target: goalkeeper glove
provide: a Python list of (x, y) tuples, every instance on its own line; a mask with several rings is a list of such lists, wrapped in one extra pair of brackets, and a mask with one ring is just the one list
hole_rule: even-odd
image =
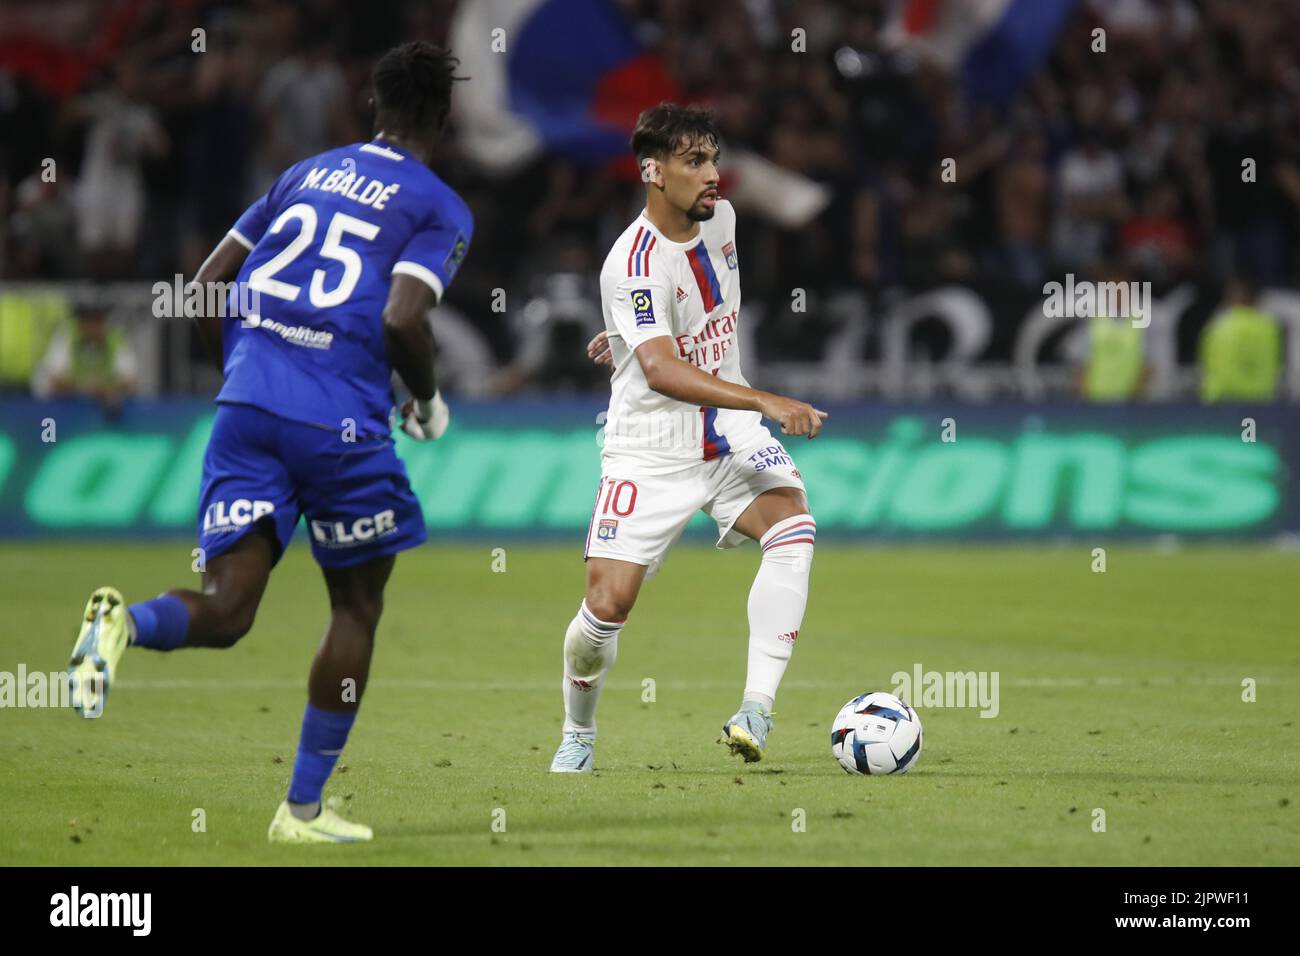
[(439, 392), (436, 391), (431, 400), (410, 399), (402, 405), (402, 428), (412, 438), (420, 441), (435, 440), (441, 437), (448, 426), (451, 412)]

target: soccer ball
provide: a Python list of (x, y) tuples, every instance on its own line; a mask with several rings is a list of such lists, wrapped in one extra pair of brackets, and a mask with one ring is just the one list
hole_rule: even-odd
[(847, 773), (863, 775), (905, 773), (915, 765), (922, 748), (922, 727), (918, 716), (913, 708), (890, 693), (875, 692), (858, 696), (844, 705), (834, 719), (831, 736), (832, 753)]

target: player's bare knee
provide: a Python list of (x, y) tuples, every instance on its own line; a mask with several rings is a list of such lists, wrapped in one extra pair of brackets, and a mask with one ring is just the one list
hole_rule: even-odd
[(254, 622), (256, 610), (255, 605), (246, 603), (220, 605), (212, 623), (211, 646), (226, 648), (232, 647), (250, 631)]
[(588, 611), (599, 620), (612, 623), (626, 620), (635, 603), (635, 594), (619, 593), (616, 589), (602, 585), (597, 585), (588, 589), (585, 600)]

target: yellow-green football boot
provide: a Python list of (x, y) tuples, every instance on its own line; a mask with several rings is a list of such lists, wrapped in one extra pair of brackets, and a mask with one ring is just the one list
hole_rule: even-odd
[(342, 843), (368, 841), (374, 837), (370, 827), (345, 820), (331, 809), (322, 805), (319, 814), (311, 820), (303, 821), (294, 816), (287, 800), (281, 803), (268, 831), (268, 840), (273, 843)]
[(772, 726), (772, 714), (764, 708), (762, 704), (752, 701), (744, 701), (740, 710), (723, 725), (722, 735), (719, 742), (726, 744), (733, 755), (741, 755), (746, 763), (760, 761), (765, 753), (767, 738)]
[(95, 718), (102, 714), (106, 697), (113, 682), (117, 678), (119, 661), (130, 640), (128, 611), (120, 592), (110, 587), (101, 587), (93, 592), (86, 606), (80, 631), (69, 662), (68, 673), (72, 705), (78, 714), (86, 718)]

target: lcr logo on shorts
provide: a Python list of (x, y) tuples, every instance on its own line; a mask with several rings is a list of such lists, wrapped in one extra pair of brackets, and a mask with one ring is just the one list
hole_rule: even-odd
[(206, 534), (220, 534), (234, 531), (247, 526), (265, 516), (274, 512), (274, 505), (271, 501), (242, 499), (229, 503), (220, 501), (210, 504), (205, 512), (202, 531)]
[(398, 529), (393, 508), (378, 513), (371, 517), (362, 517), (351, 522), (350, 526), (344, 521), (329, 522), (314, 520), (310, 522), (314, 540), (320, 545), (329, 548), (346, 548), (367, 544), (375, 539), (395, 533)]

